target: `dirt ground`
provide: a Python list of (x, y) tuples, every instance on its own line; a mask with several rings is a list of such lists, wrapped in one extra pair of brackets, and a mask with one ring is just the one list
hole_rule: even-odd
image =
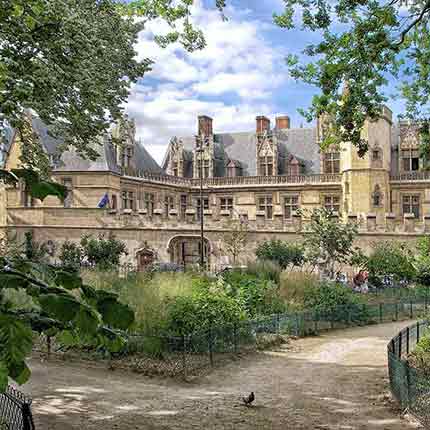
[[(68, 363), (31, 361), (33, 372), (31, 383), (23, 388), (34, 397), (33, 408), (37, 430), (52, 430), (87, 429), (92, 430), (129, 429), (211, 429), (345, 429), (406, 430), (418, 427), (401, 416), (389, 400), (386, 361), (386, 344), (407, 322), (402, 322), (332, 332), (322, 336), (297, 340), (290, 348), (254, 355), (228, 365), (190, 383), (144, 377), (137, 374), (86, 367)], [(255, 407), (244, 407), (239, 399), (253, 390), (256, 396)]]

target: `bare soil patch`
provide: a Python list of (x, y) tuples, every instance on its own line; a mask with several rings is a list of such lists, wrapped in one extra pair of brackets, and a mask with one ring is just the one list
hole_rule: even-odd
[[(407, 323), (401, 322), (336, 331), (317, 337), (301, 339), (294, 342), (292, 348), (255, 354), (216, 370), (210, 374), (187, 383), (171, 380), (152, 378), (120, 370), (110, 371), (79, 363), (42, 362), (36, 358), (31, 361), (33, 372), (32, 383), (23, 388), (35, 398), (33, 408), (37, 429), (52, 430), (87, 429), (91, 430), (130, 429), (236, 429), (240, 430), (259, 429), (374, 429), (406, 430), (418, 427), (404, 418), (389, 399), (386, 360), (386, 343)], [(240, 399), (251, 391), (256, 393), (255, 406), (250, 408), (243, 406)]]

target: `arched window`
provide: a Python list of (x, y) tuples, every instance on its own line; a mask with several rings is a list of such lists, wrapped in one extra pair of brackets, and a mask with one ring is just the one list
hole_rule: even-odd
[(372, 195), (372, 203), (373, 207), (381, 207), (382, 205), (383, 198), (382, 193), (380, 189), (379, 185), (376, 185), (374, 191)]

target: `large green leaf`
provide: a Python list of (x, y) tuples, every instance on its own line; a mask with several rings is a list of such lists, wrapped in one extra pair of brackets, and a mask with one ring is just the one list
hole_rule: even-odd
[(123, 304), (119, 302), (114, 298), (110, 297), (106, 297), (98, 302), (97, 307), (102, 316), (103, 322), (107, 325), (111, 327), (125, 330), (133, 324), (134, 320), (134, 313), (128, 306)]
[[(25, 383), (30, 376), (30, 372), (25, 363), (26, 357), (31, 353), (32, 347), (32, 331), (29, 326), (12, 315), (4, 314), (0, 316), (0, 362), (4, 363), (7, 368), (8, 374), (10, 377), (20, 384)], [(4, 370), (0, 371), (0, 373), (4, 373)]]
[(63, 295), (54, 294), (44, 294), (39, 296), (38, 300), (44, 312), (51, 317), (60, 321), (64, 322), (68, 322), (74, 319), (79, 311), (81, 304), (73, 297), (65, 294)]
[(22, 277), (18, 275), (12, 274), (5, 272), (0, 272), (0, 289), (5, 288), (11, 288), (15, 289), (22, 288), (26, 288), (28, 284), (28, 281)]
[(25, 362), (26, 361), (22, 361), (18, 363), (15, 363), (9, 370), (9, 376), (16, 382), (20, 385), (26, 383), (29, 379), (31, 375), (31, 371), (30, 370)]
[(89, 307), (82, 305), (74, 320), (76, 326), (82, 334), (91, 336), (95, 335), (99, 326), (100, 321), (95, 311)]
[(60, 270), (55, 273), (55, 283), (69, 290), (81, 288), (82, 284), (82, 280), (80, 276), (76, 273)]
[(6, 390), (8, 383), (8, 369), (6, 364), (4, 361), (0, 361), (0, 393), (4, 392)]

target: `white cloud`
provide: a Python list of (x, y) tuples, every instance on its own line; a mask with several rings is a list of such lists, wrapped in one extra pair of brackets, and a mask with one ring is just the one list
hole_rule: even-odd
[(150, 57), (155, 61), (153, 70), (145, 76), (142, 82), (134, 86), (127, 107), (128, 113), (136, 119), (138, 135), (151, 153), (158, 161), (162, 160), (166, 146), (172, 136), (192, 135), (196, 132), (197, 116), (202, 113), (214, 117), (214, 127), (216, 132), (250, 130), (254, 128), (255, 116), (261, 114), (271, 114), (274, 109), (270, 100), (272, 92), (287, 78), (286, 69), (282, 67), (284, 54), (280, 52), (264, 39), (260, 22), (253, 21), (248, 11), (238, 11), (230, 7), (227, 11), (228, 21), (223, 21), (218, 11), (205, 9), (199, 3), (194, 8), (192, 16), (195, 23), (204, 31), (207, 43), (205, 49), (189, 54), (176, 43), (163, 50), (153, 42), (153, 32), (169, 31), (161, 22), (153, 22), (140, 35), (137, 48), (139, 58)]

